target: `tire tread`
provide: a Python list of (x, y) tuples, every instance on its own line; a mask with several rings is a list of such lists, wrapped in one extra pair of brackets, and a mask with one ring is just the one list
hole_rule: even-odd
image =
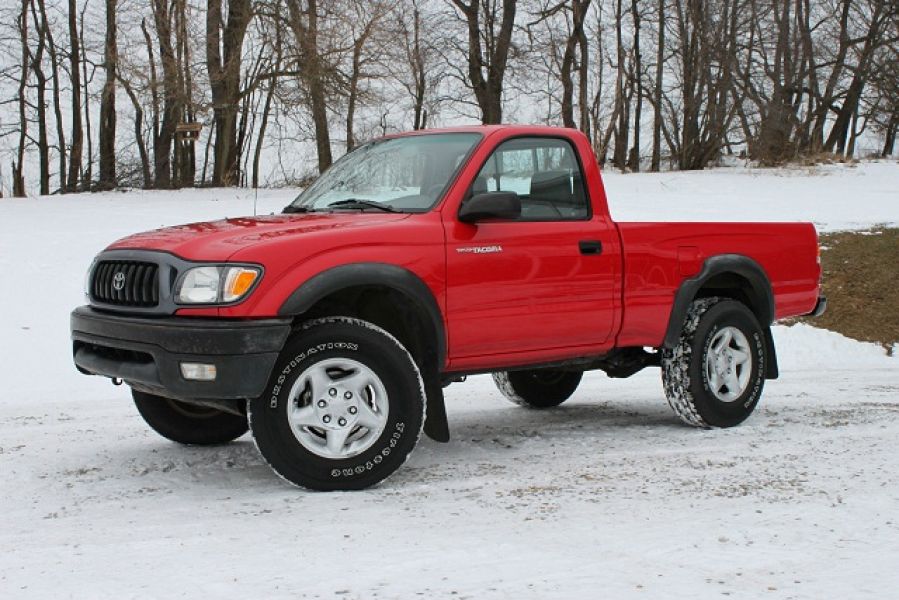
[[(364, 320), (347, 316), (328, 316), (309, 320), (302, 323), (294, 335), (315, 328), (338, 324), (357, 326), (370, 330), (384, 337), (396, 346), (408, 360), (417, 378), (422, 400), (422, 414), (419, 427), (416, 429), (414, 442), (400, 464), (392, 471), (377, 481), (375, 485), (380, 485), (397, 471), (399, 471), (412, 454), (420, 441), (425, 420), (427, 397), (425, 391), (424, 382), (417, 364), (412, 356), (397, 338), (379, 326)], [(292, 486), (313, 491), (321, 491), (325, 488), (302, 484), (292, 480), (282, 474), (276, 466), (268, 459), (259, 446), (256, 436), (253, 434), (253, 442), (264, 461), (279, 478)], [(253, 429), (253, 402), (247, 402), (247, 416), (251, 432)], [(349, 488), (334, 487), (329, 489), (360, 489), (355, 487)]]
[(696, 407), (694, 396), (690, 388), (691, 382), (689, 370), (695, 333), (704, 314), (715, 305), (725, 299), (718, 297), (710, 297), (694, 301), (688, 310), (678, 343), (673, 349), (663, 349), (661, 359), (663, 388), (668, 403), (678, 417), (688, 425), (701, 428), (710, 428), (709, 424), (701, 417)]

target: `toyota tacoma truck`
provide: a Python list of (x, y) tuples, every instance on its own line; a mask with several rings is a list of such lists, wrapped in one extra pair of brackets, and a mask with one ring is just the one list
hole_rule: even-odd
[(402, 465), (423, 432), (439, 442), (450, 439), (442, 388), (471, 374), (490, 373), (504, 397), (532, 410), (558, 406), (574, 393), (585, 371), (601, 370), (612, 377), (627, 377), (647, 367), (660, 367), (664, 393), (673, 411), (687, 424), (703, 428), (733, 427), (745, 420), (759, 403), (765, 380), (779, 376), (770, 326), (778, 318), (823, 313), (826, 302), (819, 294), (820, 260), (815, 228), (809, 223), (617, 223), (611, 218), (598, 164), (587, 138), (576, 130), (530, 126), (485, 126), (411, 132), (377, 139), (345, 155), (279, 214), (168, 227), (119, 239), (96, 257), (86, 279), (87, 304), (71, 314), (74, 361), (79, 371), (129, 384), (139, 414), (160, 435), (183, 444), (224, 444), (251, 431), (262, 457), (286, 481), (315, 490), (356, 490), (378, 483)]

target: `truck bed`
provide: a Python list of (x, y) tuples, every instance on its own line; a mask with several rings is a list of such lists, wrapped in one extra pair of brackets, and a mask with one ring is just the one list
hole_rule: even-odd
[(777, 319), (805, 314), (813, 310), (817, 301), (820, 266), (818, 260), (816, 231), (811, 223), (618, 222), (618, 227), (623, 249), (623, 316), (616, 346), (659, 346), (663, 340), (676, 291), (683, 281), (700, 273), (706, 258), (717, 255), (734, 254), (749, 257), (761, 266), (771, 284), (775, 302), (775, 315)]

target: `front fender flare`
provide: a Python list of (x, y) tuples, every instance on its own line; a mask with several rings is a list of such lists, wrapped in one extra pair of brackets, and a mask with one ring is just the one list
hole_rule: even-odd
[(387, 263), (353, 263), (332, 268), (317, 274), (299, 286), (282, 304), (278, 312), (279, 316), (300, 316), (322, 299), (343, 289), (366, 285), (392, 288), (410, 298), (425, 315), (432, 328), (436, 347), (432, 348), (434, 355), (422, 357), (422, 369), (427, 397), (427, 411), (424, 427), (425, 434), (436, 441), (443, 442), (450, 440), (442, 391), (439, 380), (439, 374), (445, 364), (446, 352), (446, 334), (441, 310), (430, 288), (415, 274), (407, 269)]
[(371, 285), (392, 288), (411, 298), (424, 313), (432, 326), (436, 342), (436, 370), (442, 370), (446, 356), (446, 333), (441, 311), (432, 291), (416, 274), (402, 267), (392, 264), (371, 262), (373, 263), (355, 263), (334, 267), (317, 274), (300, 285), (281, 305), (278, 312), (279, 317), (297, 316), (306, 312), (320, 300), (332, 294), (351, 287)]

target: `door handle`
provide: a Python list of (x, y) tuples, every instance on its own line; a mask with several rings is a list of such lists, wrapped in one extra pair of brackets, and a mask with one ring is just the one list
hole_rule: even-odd
[(584, 255), (598, 255), (602, 253), (603, 249), (602, 242), (597, 240), (581, 240), (579, 244), (580, 253)]

